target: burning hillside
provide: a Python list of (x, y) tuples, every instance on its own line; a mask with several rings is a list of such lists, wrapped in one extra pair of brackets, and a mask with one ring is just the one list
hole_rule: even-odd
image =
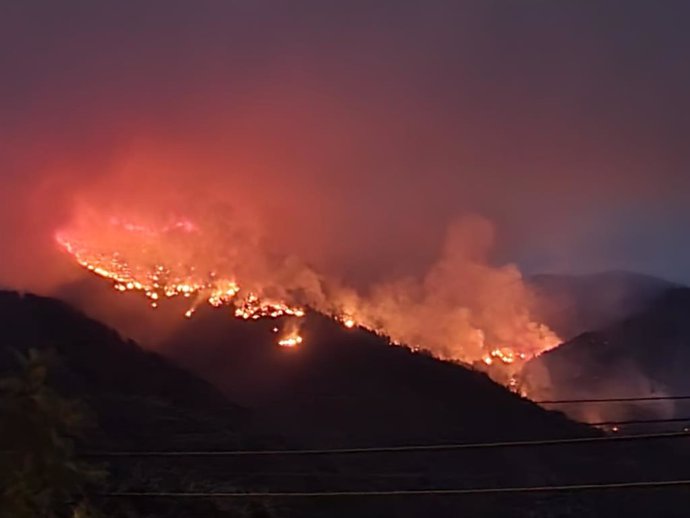
[(440, 358), (477, 364), (486, 369), (499, 371), (505, 383), (525, 361), (559, 344), (558, 337), (545, 326), (532, 320), (527, 309), (529, 295), (516, 268), (510, 265), (498, 268), (488, 265), (486, 255), (493, 239), (490, 226), (481, 220), (464, 221), (452, 228), (440, 260), (421, 278), (405, 278), (376, 284), (363, 293), (318, 273), (295, 258), (266, 251), (260, 239), (234, 224), (207, 218), (172, 217), (162, 222), (154, 217), (133, 219), (103, 215), (90, 208), (78, 212), (69, 224), (55, 234), (56, 243), (83, 268), (111, 282), (117, 292), (140, 292), (155, 309), (167, 299), (182, 298), (190, 300), (185, 316), (190, 317), (201, 304), (229, 308), (233, 317), (249, 320), (286, 317), (282, 331), (275, 327), (279, 346), (292, 347), (300, 345), (299, 320), (310, 309), (328, 315), (347, 328), (358, 326), (388, 337), (394, 343), (428, 350)]

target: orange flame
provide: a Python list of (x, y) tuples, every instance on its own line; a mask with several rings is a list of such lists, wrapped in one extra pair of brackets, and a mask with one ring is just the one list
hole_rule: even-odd
[[(409, 286), (403, 282), (380, 286), (368, 298), (337, 284), (324, 287), (318, 275), (310, 270), (299, 270), (305, 276), (294, 281), (294, 269), (287, 273), (263, 263), (261, 254), (253, 259), (261, 264), (261, 274), (247, 281), (243, 264), (255, 249), (236, 248), (233, 240), (228, 248), (214, 240), (227, 237), (225, 231), (214, 233), (212, 226), (204, 236), (200, 227), (185, 218), (157, 227), (110, 217), (107, 227), (93, 225), (93, 214), (76, 224), (55, 234), (57, 244), (80, 265), (94, 274), (112, 282), (116, 292), (143, 292), (154, 309), (165, 299), (180, 297), (190, 299), (191, 304), (184, 315), (191, 319), (199, 305), (206, 303), (213, 307), (230, 307), (235, 318), (246, 320), (286, 317), (299, 318), (305, 316), (304, 301), (316, 310), (330, 316), (348, 329), (360, 327), (385, 337), (394, 345), (404, 344), (413, 350), (429, 349), (440, 358), (473, 362), (481, 360), (492, 377), (517, 391), (516, 374), (526, 361), (559, 343), (558, 337), (545, 326), (531, 321), (525, 311), (513, 311), (522, 301), (518, 298), (510, 298), (494, 312), (492, 299), (485, 296), (480, 300), (485, 306), (471, 312), (460, 299), (454, 306), (452, 290), (443, 276), (451, 259), (445, 258), (420, 284)], [(512, 276), (511, 269), (503, 269), (493, 276), (488, 266), (470, 265), (470, 269), (487, 275), (494, 284), (491, 293), (500, 296), (505, 290), (495, 288)], [(277, 342), (281, 347), (295, 347), (304, 341), (296, 327), (284, 330)], [(296, 304), (293, 292), (303, 292), (306, 287), (312, 290)], [(494, 341), (514, 338), (513, 346), (497, 345)], [(409, 293), (426, 292), (425, 297), (414, 299)], [(264, 282), (263, 275), (268, 274), (272, 280)]]
[(301, 336), (297, 334), (291, 334), (284, 337), (279, 340), (278, 344), (283, 347), (295, 347), (299, 344), (301, 344), (303, 340)]
[[(195, 302), (185, 313), (185, 317), (191, 318), (198, 305), (204, 301), (215, 308), (232, 304), (235, 308), (234, 314), (237, 318), (255, 320), (266, 317), (276, 318), (284, 315), (302, 317), (305, 313), (304, 309), (281, 302), (263, 299), (251, 292), (244, 294), (236, 281), (231, 278), (220, 277), (214, 272), (209, 272), (205, 275), (198, 273), (193, 265), (179, 264), (172, 266), (158, 262), (149, 267), (144, 264), (132, 264), (121, 251), (109, 250), (93, 250), (87, 244), (68, 237), (66, 233), (60, 232), (55, 235), (56, 242), (83, 267), (99, 276), (112, 281), (115, 290), (119, 292), (135, 291), (144, 293), (151, 301), (152, 307), (157, 307), (159, 299), (177, 297), (194, 298)], [(111, 224), (120, 225), (125, 231), (138, 233), (147, 237), (155, 236), (176, 229), (182, 229), (191, 233), (197, 227), (185, 220), (171, 224), (159, 231), (144, 226), (127, 223), (114, 219)]]

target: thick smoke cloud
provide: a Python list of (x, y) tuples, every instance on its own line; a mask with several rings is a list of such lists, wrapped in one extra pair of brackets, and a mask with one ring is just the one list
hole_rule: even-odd
[[(80, 204), (102, 207), (146, 207), (154, 212), (185, 212), (230, 205), (237, 216), (263, 229), (265, 244), (371, 295), (375, 318), (387, 319), (376, 296), (383, 290), (401, 291), (399, 278), (421, 278), (410, 288), (423, 300), (440, 275), (438, 266), (427, 273), (452, 221), (467, 214), (483, 214), (499, 232), (494, 253), (481, 258), (479, 269), (515, 261), (532, 269), (623, 267), (633, 265), (680, 279), (688, 278), (687, 261), (664, 262), (665, 250), (649, 258), (649, 248), (619, 215), (651, 211), (643, 237), (662, 227), (673, 236), (685, 230), (674, 225), (685, 212), (681, 202), (688, 195), (688, 153), (683, 138), (689, 128), (686, 6), (671, 2), (653, 9), (645, 2), (597, 2), (595, 6), (555, 2), (516, 6), (504, 2), (346, 3), (336, 6), (321, 2), (111, 2), (27, 2), (2, 4), (0, 15), (0, 60), (4, 78), (0, 87), (0, 239), (3, 249), (0, 284), (49, 293), (80, 275), (54, 248), (53, 233), (70, 221)], [(499, 267), (496, 291), (519, 276), (514, 267)], [(626, 238), (613, 251), (604, 229)], [(690, 254), (676, 246), (678, 258)]]
[[(373, 283), (365, 289), (353, 288), (346, 280), (323, 273), (287, 251), (275, 251), (263, 238), (266, 232), (252, 219), (243, 222), (243, 216), (226, 205), (212, 204), (199, 208), (189, 207), (180, 215), (178, 205), (168, 206), (168, 216), (161, 206), (136, 205), (131, 201), (123, 206), (122, 202), (81, 207), (70, 222), (56, 233), (56, 241), (80, 264), (113, 281), (118, 291), (137, 291), (147, 295), (155, 309), (177, 297), (189, 299), (185, 311), (189, 317), (200, 304), (224, 305), (240, 309), (249, 297), (258, 297), (259, 301), (314, 309), (344, 322), (352, 322), (389, 337), (395, 342), (428, 350), (439, 357), (471, 363), (489, 360), (493, 350), (512, 355), (508, 361), (530, 358), (559, 344), (558, 337), (529, 314), (533, 301), (515, 265), (498, 267), (489, 265), (488, 256), (494, 241), (493, 226), (481, 218), (463, 218), (450, 227), (440, 256), (422, 277), (409, 276)], [(111, 318), (116, 311), (111, 307), (104, 317)]]
[(533, 320), (529, 310), (533, 303), (532, 297), (515, 265), (489, 266), (488, 254), (493, 244), (493, 229), (490, 223), (479, 218), (464, 218), (450, 226), (440, 257), (421, 278), (407, 277), (374, 285), (365, 296), (355, 297), (345, 304), (346, 313), (351, 314), (359, 321), (390, 336), (395, 341), (430, 350), (437, 356), (471, 363), (482, 360), (492, 350), (508, 348), (529, 358), (559, 344), (559, 338), (547, 327)]

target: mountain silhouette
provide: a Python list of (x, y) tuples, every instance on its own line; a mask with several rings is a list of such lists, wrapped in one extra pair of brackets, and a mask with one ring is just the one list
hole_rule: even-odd
[[(556, 399), (657, 396), (690, 394), (690, 378), (686, 372), (690, 361), (690, 288), (676, 288), (667, 291), (640, 312), (599, 330), (584, 333), (531, 361), (524, 372), (525, 381), (544, 399)], [(610, 406), (602, 406), (596, 409), (597, 419), (670, 418), (690, 415), (690, 405), (686, 402), (646, 403)]]
[[(59, 300), (0, 291), (0, 370), (6, 373), (16, 368), (12, 350), (27, 351), (30, 347), (54, 352), (56, 360), (51, 379), (58, 390), (87, 402), (96, 415), (101, 434), (90, 438), (85, 447), (142, 450), (290, 449), (294, 448), (375, 446), (598, 436), (600, 432), (570, 421), (558, 412), (548, 412), (491, 381), (485, 374), (388, 343), (386, 339), (360, 329), (348, 329), (321, 315), (311, 314), (302, 323), (303, 344), (295, 348), (279, 348), (273, 328), (284, 323), (280, 320), (241, 321), (228, 316), (228, 310), (207, 308), (179, 328), (162, 350), (166, 357), (147, 351)], [(528, 486), (631, 480), (656, 480), (683, 476), (687, 453), (671, 444), (601, 443), (597, 444), (337, 456), (297, 456), (154, 458), (123, 457), (108, 460), (112, 487), (148, 491), (233, 490), (324, 491), (353, 491)], [(595, 517), (622, 511), (629, 516), (646, 516), (653, 509), (669, 517), (685, 498), (681, 490), (665, 490), (661, 493), (630, 492), (622, 503), (618, 493), (493, 495), (460, 497), (406, 497), (292, 500), (269, 502), (275, 516), (419, 516), (425, 514), (440, 516)], [(237, 516), (238, 507), (228, 504), (170, 501), (164, 499), (131, 503), (141, 514), (152, 516)]]
[[(25, 354), (32, 348), (55, 356), (50, 371), (52, 383), (66, 395), (85, 399), (96, 412), (96, 417), (109, 437), (98, 439), (108, 444), (148, 446), (160, 443), (163, 436), (173, 445), (178, 435), (189, 443), (201, 422), (210, 420), (217, 429), (226, 430), (223, 441), (227, 443), (233, 432), (246, 418), (247, 410), (230, 402), (212, 385), (188, 373), (160, 355), (143, 349), (133, 342), (122, 338), (117, 332), (91, 319), (64, 303), (54, 299), (0, 290), (0, 372), (9, 372), (17, 367), (16, 353)], [(201, 444), (214, 440), (207, 434), (198, 440)]]
[(678, 286), (668, 281), (643, 274), (623, 271), (611, 271), (588, 275), (574, 275), (542, 274), (529, 277), (526, 281), (536, 295), (536, 313), (539, 320), (545, 322), (564, 340), (569, 340), (582, 333), (603, 328), (641, 311), (647, 307), (664, 293)]

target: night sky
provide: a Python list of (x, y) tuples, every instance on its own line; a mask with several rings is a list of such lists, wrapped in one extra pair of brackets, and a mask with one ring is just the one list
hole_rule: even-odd
[(0, 284), (46, 290), (62, 278), (62, 266), (56, 266), (52, 232), (66, 221), (77, 203), (144, 203), (164, 211), (191, 205), (223, 206), (261, 221), (273, 246), (356, 281), (418, 270), (435, 258), (449, 223), (465, 215), (480, 215), (493, 223), (497, 239), (491, 261), (517, 263), (524, 272), (586, 272), (610, 269), (631, 269), (690, 283), (690, 145), (690, 30), (690, 3), (683, 1), (401, 1), (197, 1), (37, 2), (0, 2), (0, 209)]

